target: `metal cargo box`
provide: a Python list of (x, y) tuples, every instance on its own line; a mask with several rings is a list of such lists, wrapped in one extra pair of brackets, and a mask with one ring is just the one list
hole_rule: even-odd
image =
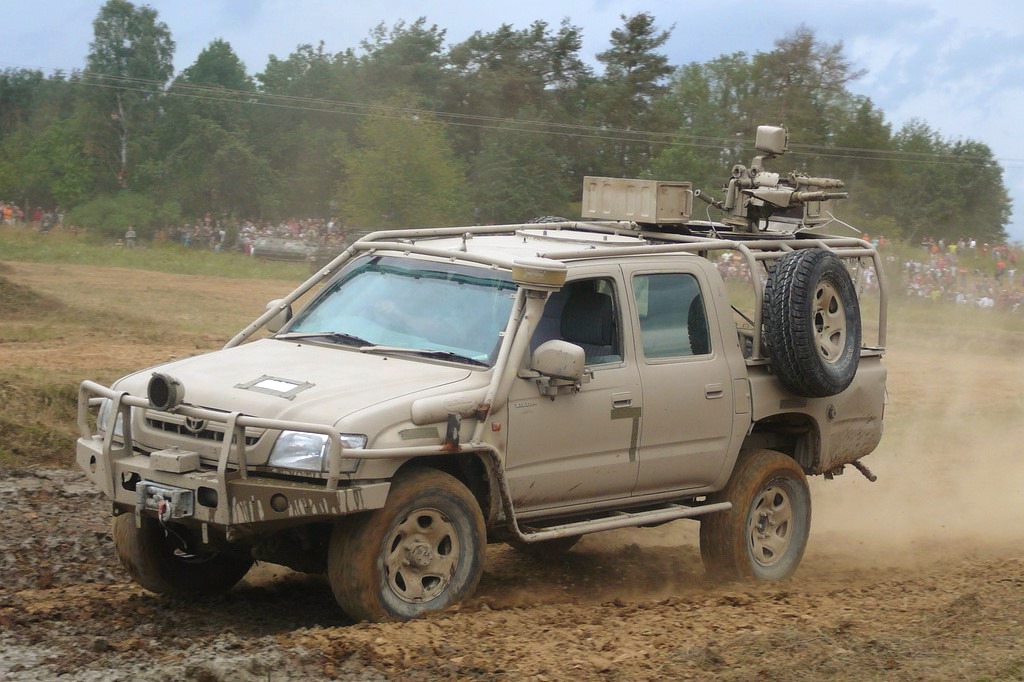
[(594, 177), (587, 176), (584, 180), (582, 216), (586, 219), (619, 220), (658, 224), (684, 223), (692, 214), (693, 194), (692, 183), (614, 178)]

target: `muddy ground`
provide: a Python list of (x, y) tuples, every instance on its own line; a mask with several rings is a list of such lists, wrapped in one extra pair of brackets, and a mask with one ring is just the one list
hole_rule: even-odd
[[(598, 680), (751, 679), (782, 680), (1015, 680), (1024, 679), (1024, 441), (1020, 332), (998, 329), (973, 331), (958, 318), (943, 322), (943, 315), (904, 325), (894, 318), (889, 342), (890, 398), (884, 444), (866, 461), (880, 477), (873, 485), (853, 470), (833, 481), (813, 480), (814, 518), (809, 549), (795, 578), (780, 585), (718, 584), (700, 566), (694, 521), (588, 536), (567, 555), (541, 560), (525, 557), (500, 544), (490, 547), (477, 596), (457, 608), (405, 624), (353, 624), (337, 609), (325, 580), (258, 565), (231, 594), (191, 605), (148, 594), (128, 581), (113, 556), (107, 504), (73, 468), (71, 446), (38, 464), (0, 470), (0, 679), (135, 680)], [(282, 285), (162, 276), (160, 286), (182, 286), (186, 300), (170, 312), (184, 332), (134, 341), (130, 332), (31, 334), (23, 315), (0, 333), (0, 366), (14, 378), (46, 369), (93, 378), (216, 345), (216, 336), (204, 333), (203, 309), (218, 310), (216, 302), (196, 304), (210, 288), (244, 320), (253, 315)], [(140, 291), (153, 284), (146, 273), (10, 263), (2, 273), (8, 281), (80, 312), (89, 292), (108, 286)]]

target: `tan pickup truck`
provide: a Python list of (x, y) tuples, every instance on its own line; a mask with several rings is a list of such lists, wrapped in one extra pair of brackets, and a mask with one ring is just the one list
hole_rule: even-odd
[[(885, 287), (877, 252), (861, 238), (822, 235), (838, 181), (767, 173), (760, 164), (785, 150), (785, 130), (762, 127), (753, 167), (736, 166), (725, 202), (710, 202), (728, 214), (721, 223), (689, 221), (695, 192), (688, 184), (587, 178), (583, 221), (376, 232), (361, 239), (238, 334), (221, 350), (136, 372), (107, 387), (86, 380), (80, 389), (77, 462), (112, 501), (116, 553), (138, 584), (157, 593), (192, 597), (229, 590), (257, 560), (327, 575), (340, 606), (356, 620), (408, 619), (470, 597), (480, 579), (487, 542), (507, 542), (524, 549), (568, 550), (584, 533), (699, 518), (701, 554), (708, 571), (728, 578), (785, 579), (797, 569), (807, 542), (812, 513), (807, 475), (833, 475), (864, 457), (880, 443), (885, 397)], [(879, 282), (877, 338), (865, 343), (855, 272), (872, 266)], [(747, 276), (723, 279), (717, 266), (727, 253)], [(293, 304), (309, 292), (309, 301), (292, 315)]]

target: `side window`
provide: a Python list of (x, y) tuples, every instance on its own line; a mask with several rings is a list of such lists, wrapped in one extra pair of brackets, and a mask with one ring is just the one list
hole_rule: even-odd
[(643, 352), (646, 358), (658, 358), (709, 354), (711, 350), (705, 307), (698, 282), (692, 275), (677, 273), (638, 275), (633, 278), (634, 296), (637, 304)]
[(615, 298), (613, 280), (601, 278), (568, 282), (561, 290), (552, 294), (546, 304), (543, 316), (534, 335), (531, 345), (534, 349), (546, 340), (561, 339), (580, 346), (585, 350), (587, 365), (621, 362), (623, 358), (619, 328), (619, 307)]

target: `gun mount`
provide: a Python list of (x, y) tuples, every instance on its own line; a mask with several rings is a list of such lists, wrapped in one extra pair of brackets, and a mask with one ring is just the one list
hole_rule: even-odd
[[(809, 176), (792, 172), (784, 179), (777, 173), (764, 170), (762, 162), (788, 152), (788, 133), (784, 127), (758, 126), (755, 147), (762, 154), (754, 157), (749, 169), (740, 164), (734, 165), (726, 190), (725, 200), (719, 203), (709, 202), (728, 213), (723, 222), (740, 232), (756, 232), (766, 230), (769, 220), (807, 225), (819, 224), (828, 221), (828, 201), (848, 197), (846, 192), (828, 191), (844, 188), (844, 182), (839, 179)], [(704, 195), (696, 195), (706, 200)]]
[(724, 200), (716, 199), (698, 189), (693, 189), (691, 183), (587, 177), (584, 182), (583, 217), (634, 222), (663, 227), (689, 224), (694, 198), (700, 199), (726, 213), (721, 222), (726, 230), (742, 234), (756, 234), (769, 231), (787, 233), (831, 222), (831, 200), (847, 198), (843, 180), (791, 172), (786, 176), (764, 169), (764, 162), (788, 152), (788, 130), (779, 126), (759, 126), (755, 138), (756, 154), (749, 167), (736, 163), (726, 186)]

